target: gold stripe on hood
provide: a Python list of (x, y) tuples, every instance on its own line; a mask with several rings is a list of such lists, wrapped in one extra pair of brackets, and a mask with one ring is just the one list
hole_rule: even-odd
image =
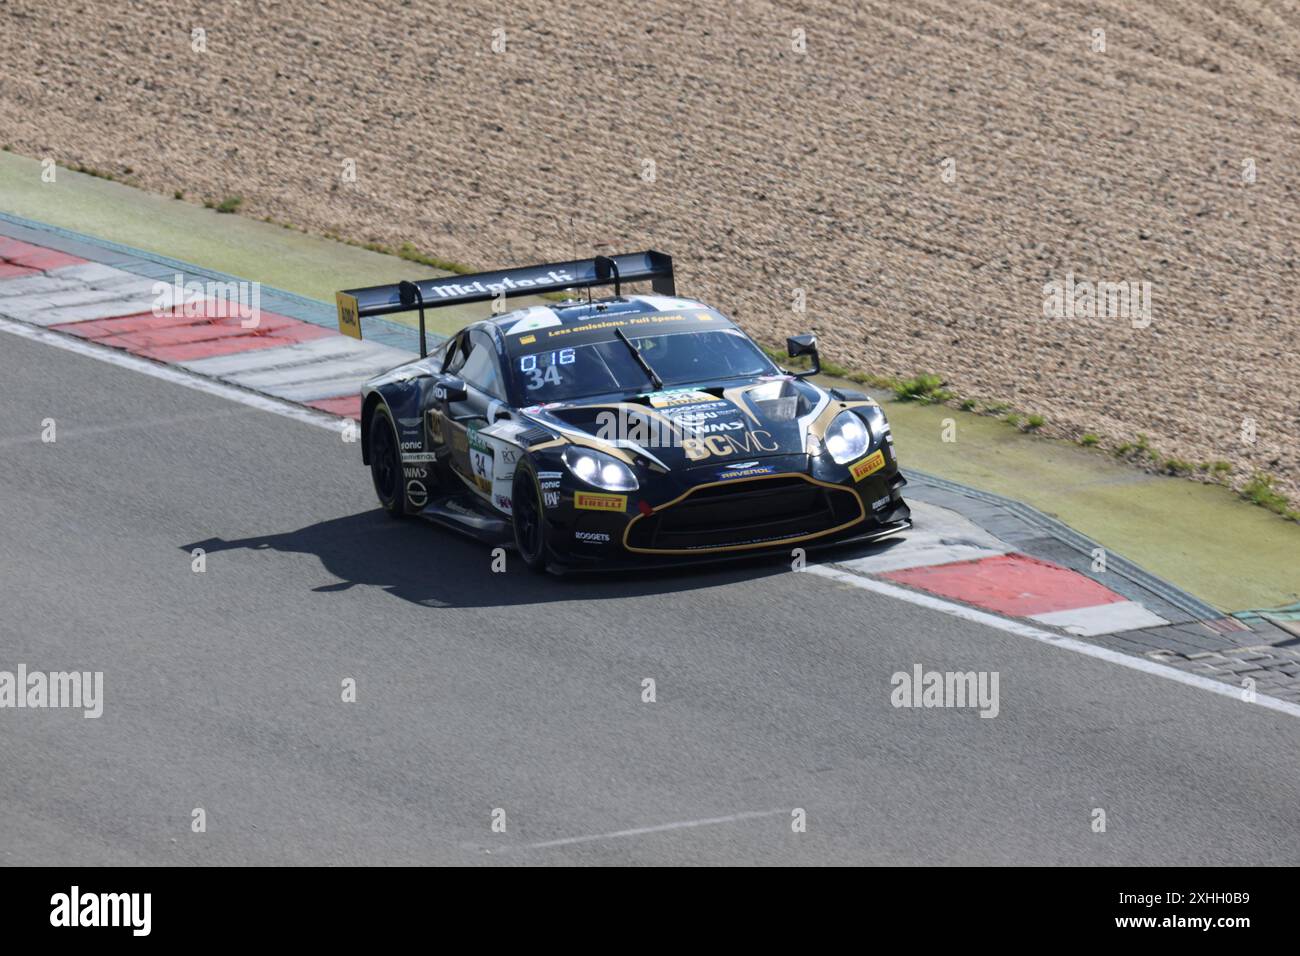
[(832, 401), (808, 428), (808, 433), (820, 439), (824, 437), (825, 431), (836, 416), (845, 410), (858, 407), (873, 407), (878, 406), (876, 402), (869, 400)]
[(731, 387), (723, 390), (722, 397), (744, 412), (756, 424), (761, 426), (763, 423), (750, 407), (745, 395), (751, 390), (768, 383), (752, 383), (748, 385)]

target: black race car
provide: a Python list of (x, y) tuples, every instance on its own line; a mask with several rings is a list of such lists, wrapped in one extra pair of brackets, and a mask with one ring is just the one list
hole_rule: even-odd
[[(811, 370), (791, 373), (779, 367), (735, 324), (705, 304), (676, 296), (670, 257), (649, 251), (338, 292), (340, 330), (360, 338), (361, 318), (419, 310), (421, 358), (365, 383), (362, 392), (361, 445), (381, 505), (393, 516), (416, 514), (495, 544), (512, 544), (532, 569), (567, 570), (701, 560), (880, 537), (911, 527), (889, 426), (880, 406), (861, 393), (822, 388), (806, 379), (820, 369), (813, 335), (790, 337), (788, 354), (810, 356)], [(470, 325), (428, 351), (426, 308), (584, 289), (588, 295), (498, 314)], [(622, 294), (622, 283), (648, 280), (653, 294)], [(592, 299), (590, 288), (609, 285), (614, 296)]]

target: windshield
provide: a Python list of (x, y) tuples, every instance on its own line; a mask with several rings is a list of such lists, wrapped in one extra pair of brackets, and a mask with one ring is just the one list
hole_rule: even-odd
[[(607, 340), (513, 356), (510, 360), (511, 372), (522, 406), (535, 405), (621, 391), (653, 392), (655, 388), (645, 370), (638, 364), (630, 349), (611, 332)], [(730, 329), (628, 337), (667, 388), (676, 387), (721, 379), (780, 374), (774, 364), (740, 330)]]

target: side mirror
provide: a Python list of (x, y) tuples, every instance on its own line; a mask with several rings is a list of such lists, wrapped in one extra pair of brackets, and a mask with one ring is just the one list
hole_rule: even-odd
[(467, 392), (464, 380), (451, 376), (445, 376), (434, 386), (433, 395), (435, 401), (446, 404), (463, 401), (467, 398)]
[(805, 355), (811, 356), (812, 367), (805, 371), (793, 373), (797, 378), (808, 377), (820, 373), (820, 361), (815, 334), (807, 333), (787, 338), (787, 351), (789, 356), (793, 358)]

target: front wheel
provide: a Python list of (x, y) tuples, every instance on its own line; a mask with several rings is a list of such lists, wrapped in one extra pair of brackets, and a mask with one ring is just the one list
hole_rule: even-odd
[(512, 520), (517, 551), (526, 565), (536, 573), (546, 570), (546, 528), (540, 483), (532, 466), (524, 460), (516, 469), (512, 485)]

